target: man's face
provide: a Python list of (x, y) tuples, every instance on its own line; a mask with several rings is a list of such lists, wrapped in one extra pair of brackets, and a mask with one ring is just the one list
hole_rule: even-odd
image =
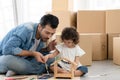
[(42, 40), (42, 41), (46, 42), (49, 38), (51, 38), (54, 33), (55, 33), (56, 29), (52, 29), (50, 25), (46, 25), (45, 27), (41, 29), (42, 30), (38, 32), (40, 32), (40, 36)]

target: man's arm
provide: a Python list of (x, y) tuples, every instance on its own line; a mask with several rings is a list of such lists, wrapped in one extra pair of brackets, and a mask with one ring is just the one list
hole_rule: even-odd
[(19, 56), (33, 56), (34, 58), (35, 52), (32, 51), (22, 50), (22, 52), (16, 55)]
[(56, 45), (57, 44), (55, 40), (52, 41), (48, 44), (47, 49), (49, 51), (54, 50)]
[(22, 41), (21, 40), (20, 38), (12, 37), (12, 38), (8, 40), (8, 41), (4, 46), (2, 52), (3, 55), (11, 55), (24, 56), (31, 56), (35, 57), (38, 62), (44, 62), (43, 59), (43, 55), (39, 52), (37, 52), (33, 51), (35, 52), (32, 51), (24, 50), (18, 47), (20, 46)]
[(44, 56), (39, 52), (33, 51), (21, 50), (23, 51), (19, 54), (16, 55), (19, 56), (31, 56), (35, 57), (38, 62), (40, 62), (44, 63)]
[(41, 49), (40, 52), (44, 53), (48, 53), (47, 54), (51, 51), (55, 49), (55, 48), (56, 43), (54, 39), (53, 41), (52, 41), (47, 45), (49, 46), (45, 46), (47, 47)]

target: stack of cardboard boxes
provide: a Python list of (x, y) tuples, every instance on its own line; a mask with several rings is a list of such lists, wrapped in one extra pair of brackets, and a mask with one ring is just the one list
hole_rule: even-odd
[(120, 65), (120, 48), (119, 50), (120, 46), (120, 37), (114, 37), (113, 40), (113, 63)]
[(113, 61), (115, 64), (119, 64), (120, 66), (120, 60), (119, 55), (120, 57), (120, 51), (119, 47), (120, 43), (120, 37), (119, 39), (120, 33), (120, 21), (119, 23), (120, 17), (120, 10), (109, 10), (107, 11), (106, 12), (106, 33), (108, 33), (108, 59), (113, 59)]
[(86, 35), (85, 33), (85, 35), (84, 34), (80, 35), (80, 37), (79, 46), (87, 53), (81, 57), (80, 58), (80, 62), (84, 65), (92, 65), (92, 41), (91, 37)]
[(81, 40), (84, 33), (84, 36), (89, 37), (91, 38), (87, 40), (89, 41), (90, 39), (91, 43), (90, 41), (92, 48), (91, 46), (92, 52), (92, 60), (102, 60), (107, 59), (107, 36), (105, 32), (105, 11), (89, 11), (85, 10), (87, 11), (78, 11), (77, 14), (77, 31), (78, 31), (80, 35), (80, 38)]
[(75, 27), (76, 25), (76, 14), (74, 12), (66, 11), (54, 11), (49, 13), (56, 15), (59, 19), (59, 24), (57, 29), (56, 32), (60, 32), (66, 27)]
[(52, 11), (73, 11), (73, 0), (52, 0)]
[(118, 48), (118, 46), (120, 43), (120, 41), (117, 41), (119, 38), (117, 40), (113, 38), (115, 37), (119, 37), (120, 35), (120, 21), (119, 23), (120, 15), (120, 10), (111, 10), (105, 11), (98, 10), (100, 11), (94, 10), (95, 11), (89, 10), (82, 10), (75, 12), (73, 12), (73, 0), (52, 0), (52, 12), (49, 13), (56, 15), (59, 19), (59, 23), (60, 22), (57, 29), (55, 37), (58, 43), (62, 42), (61, 41), (60, 39), (61, 31), (66, 27), (75, 27), (79, 33), (80, 38), (79, 45), (86, 53), (85, 55), (80, 58), (80, 62), (84, 65), (90, 65), (92, 64), (92, 60), (100, 60), (113, 59), (113, 62), (117, 64), (119, 60), (120, 63), (120, 59), (117, 58), (119, 57), (118, 55), (120, 52)]
[(59, 24), (56, 32), (60, 32), (66, 27), (76, 27), (76, 14), (77, 13), (73, 12), (73, 0), (52, 0), (52, 12), (49, 13), (56, 15), (59, 19)]
[[(61, 32), (65, 27), (75, 27), (76, 29), (76, 24), (77, 20), (76, 22), (77, 18), (76, 20), (77, 14), (77, 13), (73, 11), (73, 0), (52, 0), (52, 12), (49, 12), (55, 15), (59, 18), (59, 24), (57, 29), (56, 32), (55, 37), (56, 35), (56, 40), (59, 44), (61, 42), (60, 38)], [(91, 65), (92, 61), (92, 52), (90, 48), (91, 48), (91, 45), (88, 44), (90, 44), (92, 44), (88, 42), (89, 41), (83, 40), (81, 39), (79, 44), (82, 49), (85, 49), (83, 50), (87, 53), (85, 55), (80, 58), (80, 62), (84, 65)], [(86, 41), (88, 43), (87, 45), (86, 43)], [(87, 38), (86, 36), (85, 38)]]

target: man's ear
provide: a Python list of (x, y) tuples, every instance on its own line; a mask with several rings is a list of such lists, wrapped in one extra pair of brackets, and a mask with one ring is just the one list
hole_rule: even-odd
[(38, 30), (41, 31), (42, 29), (42, 27), (39, 23), (38, 28)]

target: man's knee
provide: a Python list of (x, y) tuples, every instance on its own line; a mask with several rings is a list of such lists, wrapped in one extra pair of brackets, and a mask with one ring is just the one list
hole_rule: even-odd
[[(7, 55), (3, 55), (5, 56), (0, 56), (0, 65), (2, 65), (2, 68), (6, 68), (7, 66), (7, 70), (11, 70), (17, 72), (15, 73), (22, 74), (20, 73), (25, 74), (29, 71), (29, 68), (30, 67), (27, 67), (31, 65), (26, 63), (28, 62), (26, 61), (22, 58), (18, 57), (20, 56)], [(27, 69), (28, 71), (26, 71)], [(4, 66), (3, 67), (3, 65), (4, 65)]]
[[(3, 55), (3, 56), (0, 56), (0, 65), (2, 65), (3, 68), (6, 68), (7, 66), (8, 70), (11, 70), (14, 69), (14, 68), (17, 69), (21, 65), (22, 61), (19, 60), (19, 58), (17, 56), (13, 56), (13, 55)], [(21, 63), (20, 62), (21, 62)]]
[(9, 62), (12, 57), (11, 55), (2, 55), (4, 56), (0, 56), (0, 73), (5, 73), (9, 70), (8, 69)]
[(0, 56), (0, 64), (4, 64), (7, 65), (7, 63), (14, 57), (11, 55), (2, 55), (4, 56)]

